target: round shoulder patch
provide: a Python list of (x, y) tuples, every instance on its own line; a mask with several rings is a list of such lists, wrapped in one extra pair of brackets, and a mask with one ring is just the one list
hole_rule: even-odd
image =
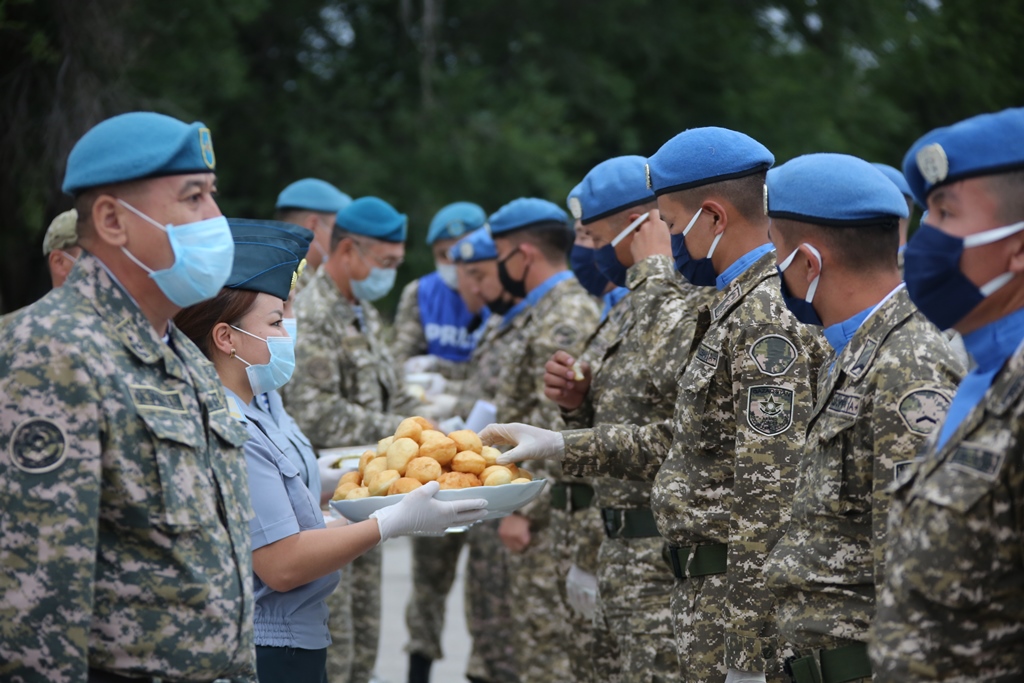
[(24, 421), (15, 428), (10, 440), (8, 449), (13, 465), (27, 473), (40, 474), (52, 471), (61, 465), (67, 457), (67, 440), (62, 428), (51, 420), (40, 418), (31, 418)]
[(942, 422), (951, 403), (950, 399), (940, 392), (929, 389), (918, 389), (908, 393), (901, 398), (898, 407), (899, 414), (909, 430), (914, 433), (927, 436)]
[(770, 376), (777, 376), (784, 375), (792, 366), (797, 358), (797, 351), (795, 345), (789, 340), (783, 336), (771, 334), (760, 338), (753, 343), (749, 349), (749, 355), (761, 372)]

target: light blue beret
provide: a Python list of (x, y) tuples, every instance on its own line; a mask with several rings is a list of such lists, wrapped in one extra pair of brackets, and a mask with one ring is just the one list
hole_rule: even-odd
[(537, 198), (518, 198), (506, 204), (489, 217), (489, 229), (492, 237), (520, 230), (526, 228), (545, 223), (557, 222), (569, 226), (569, 217), (561, 208), (549, 201)]
[(876, 223), (881, 219), (908, 216), (906, 199), (892, 181), (870, 163), (850, 155), (830, 153), (817, 153), (797, 157), (768, 172), (765, 193), (766, 212), (768, 216), (815, 224), (853, 227), (859, 224)]
[(742, 177), (765, 171), (774, 164), (774, 156), (766, 147), (752, 138), (740, 132), (718, 127), (706, 127), (687, 130), (677, 135), (664, 144), (647, 162), (647, 185), (657, 195), (683, 190)]
[(154, 177), (215, 171), (215, 158), (210, 130), (201, 122), (188, 124), (168, 116), (151, 112), (133, 112), (116, 116), (99, 123), (84, 134), (69, 153), (62, 190), (66, 193), (76, 195), (89, 188)]
[(336, 214), (336, 223), (337, 227), (347, 232), (393, 243), (404, 242), (407, 236), (407, 216), (399, 213), (388, 202), (373, 196), (356, 199)]
[(335, 214), (352, 202), (351, 197), (326, 181), (314, 178), (305, 178), (292, 183), (282, 190), (277, 198), (275, 209), (280, 210), (293, 209)]
[(283, 300), (287, 299), (313, 237), (313, 233), (305, 228), (284, 222), (268, 220), (228, 218), (235, 246), (232, 270), (225, 287), (267, 293)]
[(461, 239), (449, 250), (449, 256), (454, 263), (473, 263), (497, 258), (497, 249), (486, 228), (481, 228), (472, 232)]
[(632, 155), (612, 158), (602, 162), (589, 171), (581, 183), (578, 198), (581, 213), (579, 217), (585, 225), (609, 216), (634, 206), (655, 200), (655, 193), (646, 185), (645, 174), (646, 158), (639, 156)]
[(892, 166), (881, 163), (873, 163), (872, 165), (883, 173), (888, 178), (900, 189), (901, 193), (907, 197), (913, 198), (910, 188), (904, 176), (899, 170)]
[(979, 115), (942, 128), (932, 130), (913, 144), (903, 160), (903, 172), (917, 202), (925, 207), (929, 193), (939, 186), (972, 177), (1004, 173), (1024, 169), (1024, 108), (1013, 108), (994, 113)]
[(429, 246), (440, 239), (450, 239), (460, 237), (483, 226), (486, 222), (487, 216), (482, 207), (470, 202), (455, 202), (444, 207), (434, 215), (429, 227), (426, 242)]

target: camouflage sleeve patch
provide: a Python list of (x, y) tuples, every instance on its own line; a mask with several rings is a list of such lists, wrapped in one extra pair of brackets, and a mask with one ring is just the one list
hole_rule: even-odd
[(553, 329), (551, 335), (552, 342), (560, 349), (567, 349), (575, 346), (579, 340), (580, 334), (576, 328), (568, 324), (560, 324)]
[(773, 436), (785, 432), (792, 426), (794, 413), (795, 393), (793, 389), (784, 387), (763, 385), (750, 387), (748, 391), (748, 401), (746, 413), (748, 423), (754, 431), (767, 436)]
[(308, 374), (312, 379), (321, 381), (329, 379), (332, 373), (331, 361), (325, 357), (315, 357), (308, 360), (305, 368)]
[(51, 420), (42, 418), (29, 418), (16, 427), (9, 442), (8, 450), (12, 461), (17, 468), (32, 474), (43, 474), (57, 469), (67, 459), (67, 438), (62, 428)]
[(898, 407), (898, 412), (908, 429), (913, 433), (926, 436), (930, 434), (942, 421), (947, 412), (951, 402), (949, 398), (940, 392), (930, 389), (918, 389), (908, 393), (901, 398)]
[(797, 350), (793, 343), (788, 339), (780, 335), (771, 334), (761, 337), (750, 346), (749, 353), (752, 359), (761, 372), (770, 376), (777, 376), (784, 375), (793, 365), (797, 358)]

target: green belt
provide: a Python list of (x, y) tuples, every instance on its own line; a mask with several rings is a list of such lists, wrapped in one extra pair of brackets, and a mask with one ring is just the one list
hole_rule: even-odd
[(821, 650), (815, 655), (787, 659), (785, 669), (794, 683), (842, 683), (872, 676), (871, 665), (866, 644), (862, 643), (853, 644), (828, 650)]
[(602, 514), (606, 533), (609, 538), (650, 538), (659, 536), (653, 512), (650, 508), (630, 509), (620, 509), (602, 508)]
[(567, 483), (556, 483), (551, 486), (551, 506), (561, 510), (579, 510), (589, 508), (595, 495), (593, 487), (585, 484)]
[(669, 545), (667, 548), (669, 563), (676, 578), (681, 579), (726, 573), (728, 544), (711, 544), (681, 548)]

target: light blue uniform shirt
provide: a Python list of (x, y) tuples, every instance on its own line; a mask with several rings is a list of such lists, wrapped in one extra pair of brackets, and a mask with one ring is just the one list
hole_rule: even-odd
[(292, 462), (299, 470), (303, 482), (310, 490), (319, 502), (322, 490), (315, 449), (283, 407), (282, 399), (277, 391), (255, 396), (253, 408), (259, 418), (258, 422), (270, 439)]
[(502, 327), (509, 325), (515, 317), (527, 308), (533, 306), (538, 302), (552, 289), (563, 281), (575, 277), (571, 271), (566, 270), (551, 276), (532, 291), (521, 301), (511, 309), (503, 316)]
[(723, 290), (737, 277), (743, 273), (756, 262), (765, 254), (774, 250), (774, 246), (770, 242), (756, 248), (741, 257), (727, 268), (723, 273), (719, 274), (716, 278), (716, 287), (719, 291)]
[(603, 301), (603, 308), (600, 320), (603, 322), (607, 317), (612, 308), (622, 300), (630, 291), (627, 287), (617, 287), (606, 294), (602, 297)]
[[(241, 408), (250, 438), (244, 446), (253, 516), (249, 523), (253, 551), (305, 530), (326, 528), (319, 506), (319, 500), (302, 481), (300, 470), (275, 444), (261, 428), (268, 428), (270, 421), (253, 403), (245, 405), (238, 396), (225, 387), (227, 398)], [(329, 612), (326, 599), (336, 588), (340, 579), (340, 572), (334, 572), (292, 590), (282, 593), (272, 590), (253, 572), (255, 606), (254, 613), (255, 644), (260, 646), (291, 647), (315, 650), (325, 648), (332, 642), (328, 628)]]
[(951, 404), (937, 442), (937, 449), (941, 449), (964, 419), (979, 403), (991, 385), (995, 376), (1024, 340), (1024, 309), (1020, 309), (963, 337), (964, 344), (976, 366), (964, 377)]

